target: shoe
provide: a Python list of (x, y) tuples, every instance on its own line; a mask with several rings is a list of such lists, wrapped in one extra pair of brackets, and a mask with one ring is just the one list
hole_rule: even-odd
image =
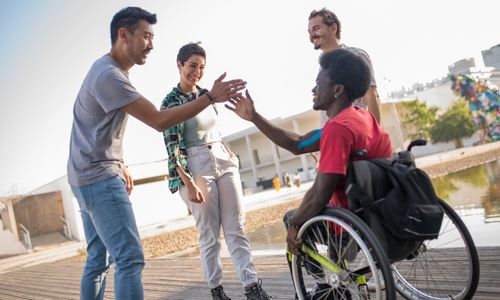
[[(366, 282), (368, 290), (373, 291), (374, 291), (377, 289), (377, 285), (374, 279), (374, 277), (372, 277)], [(384, 279), (381, 274), (379, 271), (379, 273), (380, 283), (378, 287), (382, 290), (385, 290), (385, 284)]]
[(342, 285), (334, 290), (334, 295), (335, 299), (341, 299), (352, 300), (351, 292), (350, 292), (348, 287)]
[(303, 260), (303, 264), (308, 274), (309, 274), (314, 277), (313, 278), (317, 280), (318, 279), (324, 278), (325, 275), (321, 265), (317, 262), (311, 258), (310, 259), (309, 255), (304, 253), (303, 255), (302, 253)]
[(262, 288), (262, 282), (260, 279), (258, 282), (253, 284), (248, 287), (245, 288), (245, 295), (247, 298), (247, 300), (272, 300), (273, 298), (268, 295)]
[(307, 292), (306, 299), (309, 300), (320, 300), (318, 299), (325, 300), (335, 300), (332, 287), (330, 285), (323, 283), (324, 284), (318, 283), (320, 284), (316, 283), (316, 284), (311, 290)]
[(212, 288), (210, 292), (212, 296), (212, 298), (214, 300), (231, 300), (225, 293), (221, 284), (219, 286), (213, 289)]
[(352, 300), (351, 294), (347, 287), (341, 286), (338, 288), (334, 289), (328, 284), (322, 283), (317, 283), (312, 290), (308, 291), (306, 298), (308, 300), (328, 300), (345, 299)]
[(359, 252), (359, 248), (357, 242), (352, 238), (347, 237), (346, 239), (345, 236), (342, 240), (342, 257), (349, 262), (353, 262), (356, 257), (358, 252)]
[(355, 259), (359, 251), (359, 247), (356, 241), (352, 237), (348, 236), (344, 236), (341, 238), (335, 238), (334, 242), (329, 244), (329, 258), (333, 261), (339, 263), (344, 262), (342, 261), (353, 262)]

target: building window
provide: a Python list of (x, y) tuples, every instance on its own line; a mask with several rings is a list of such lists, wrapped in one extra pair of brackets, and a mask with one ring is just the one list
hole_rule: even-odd
[(253, 153), (254, 159), (256, 165), (260, 164), (260, 160), (259, 156), (258, 151), (257, 149), (253, 149)]

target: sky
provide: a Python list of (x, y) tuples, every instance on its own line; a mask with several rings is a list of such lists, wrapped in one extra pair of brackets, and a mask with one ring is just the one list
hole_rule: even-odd
[[(220, 73), (227, 72), (228, 78), (243, 78), (259, 112), (269, 119), (297, 114), (312, 107), (311, 91), (319, 66), (317, 62), (320, 52), (313, 49), (308, 39), (307, 28), (308, 15), (314, 9), (328, 7), (336, 13), (342, 24), (342, 43), (366, 50), (372, 59), (379, 92), (383, 101), (390, 91), (447, 76), (448, 66), (461, 59), (473, 57), (478, 66), (483, 66), (481, 51), (500, 43), (498, 16), (500, 2), (495, 0), (462, 1), (458, 0), (418, 1), (376, 0), (303, 1), (277, 0), (269, 1), (203, 0), (163, 1), (39, 0), (0, 0), (0, 196), (27, 192), (65, 175), (74, 100), (90, 65), (110, 49), (109, 24), (116, 11), (127, 6), (138, 6), (157, 14), (158, 22), (155, 26), (154, 48), (145, 65), (133, 67), (130, 71), (130, 79), (138, 91), (157, 106), (179, 80), (175, 60), (178, 49), (186, 43), (201, 41), (207, 53), (207, 64), (201, 85), (209, 90)], [(130, 117), (124, 139), (124, 159), (128, 165), (164, 159), (166, 154), (161, 134)], [(220, 107), (220, 125), (222, 134), (227, 135), (249, 127), (250, 123), (239, 119), (232, 112)]]

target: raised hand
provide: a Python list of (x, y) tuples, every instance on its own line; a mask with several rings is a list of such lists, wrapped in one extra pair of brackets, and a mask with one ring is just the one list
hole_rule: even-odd
[(212, 88), (209, 93), (214, 102), (224, 102), (238, 95), (240, 91), (246, 87), (247, 82), (240, 79), (236, 79), (227, 81), (222, 81), (226, 77), (226, 73), (223, 73), (220, 77), (215, 80)]
[(256, 113), (254, 103), (247, 89), (245, 92), (246, 97), (240, 94), (238, 94), (234, 97), (228, 101), (232, 106), (225, 104), (226, 108), (236, 113), (240, 117), (245, 120), (250, 121), (252, 120)]

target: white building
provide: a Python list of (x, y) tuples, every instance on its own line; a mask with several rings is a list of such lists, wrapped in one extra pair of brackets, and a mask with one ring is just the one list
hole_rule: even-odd
[(482, 51), (482, 56), (484, 63), (486, 67), (493, 67), (499, 70), (500, 70), (500, 44), (497, 44), (489, 49), (485, 50)]
[(475, 68), (476, 66), (474, 58), (466, 58), (468, 59), (463, 59), (456, 62), (448, 67), (449, 73), (454, 75), (459, 74), (467, 74), (471, 68)]

